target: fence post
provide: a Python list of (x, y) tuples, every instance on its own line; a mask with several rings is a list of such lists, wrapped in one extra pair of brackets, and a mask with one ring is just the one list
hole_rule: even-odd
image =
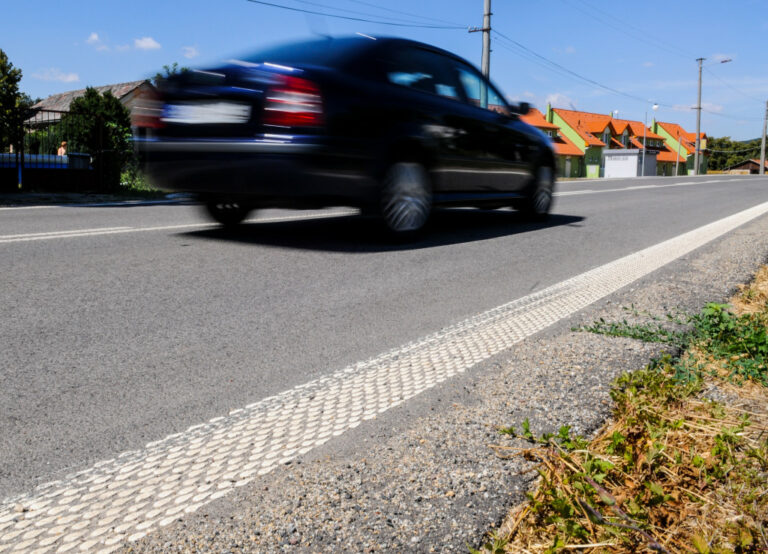
[(103, 130), (103, 124), (101, 115), (97, 116), (98, 134), (98, 151), (97, 155), (98, 165), (98, 180), (99, 178), (98, 186), (99, 192), (104, 189), (104, 165)]
[(17, 137), (19, 137), (18, 144), (17, 162), (18, 174), (18, 183), (17, 187), (20, 191), (23, 186), (23, 177), (24, 155), (24, 118), (21, 117), (18, 124), (20, 126), (17, 130)]

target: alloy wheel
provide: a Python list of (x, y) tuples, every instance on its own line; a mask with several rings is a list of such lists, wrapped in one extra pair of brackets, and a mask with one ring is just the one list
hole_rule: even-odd
[(391, 166), (386, 175), (382, 192), (381, 209), (383, 218), (388, 228), (395, 233), (406, 233), (418, 231), (425, 225), (432, 208), (432, 198), (428, 175), (423, 166), (417, 163), (400, 162)]

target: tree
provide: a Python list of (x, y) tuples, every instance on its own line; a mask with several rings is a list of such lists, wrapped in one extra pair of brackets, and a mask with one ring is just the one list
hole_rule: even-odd
[(723, 170), (749, 159), (759, 157), (760, 147), (760, 139), (741, 142), (734, 141), (729, 137), (710, 138), (707, 143), (707, 148), (710, 152), (708, 167), (713, 170)]
[(101, 95), (96, 89), (89, 87), (83, 96), (77, 98), (70, 104), (70, 112), (62, 117), (61, 126), (69, 143), (67, 148), (71, 152), (78, 151), (90, 153), (94, 159), (94, 169), (99, 172), (101, 187), (114, 188), (119, 185), (120, 173), (123, 167), (130, 158), (131, 154), (130, 140), (131, 136), (130, 121), (130, 114), (127, 108), (121, 104), (119, 100), (108, 91)]
[(0, 149), (5, 147), (18, 141), (18, 136), (19, 112), (21, 97), (18, 87), (19, 82), (22, 76), (21, 70), (14, 67), (3, 50), (0, 48)]
[(178, 62), (174, 62), (170, 65), (165, 64), (163, 67), (164, 73), (158, 72), (152, 79), (153, 84), (157, 87), (162, 81), (171, 77), (172, 76), (188, 72), (190, 69), (187, 67), (179, 67)]

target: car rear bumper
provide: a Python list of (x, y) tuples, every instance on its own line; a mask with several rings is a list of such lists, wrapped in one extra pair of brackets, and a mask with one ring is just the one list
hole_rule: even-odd
[(191, 193), (204, 197), (231, 197), (246, 198), (262, 206), (304, 206), (345, 205), (362, 206), (376, 199), (377, 187), (371, 159), (352, 150), (317, 144), (251, 140), (177, 140), (139, 139), (134, 141), (139, 156), (141, 167), (152, 183), (163, 189)]

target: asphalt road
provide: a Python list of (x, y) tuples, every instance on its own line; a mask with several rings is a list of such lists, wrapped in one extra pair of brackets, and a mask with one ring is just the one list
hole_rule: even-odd
[(195, 205), (169, 205), (114, 207), (33, 207), (0, 209), (0, 370), (0, 499), (27, 491), (36, 485), (153, 441), (378, 354), (499, 305), (768, 200), (768, 178), (711, 176), (560, 183), (553, 217), (544, 224), (525, 223), (509, 211), (450, 210), (436, 214), (431, 229), (419, 243), (393, 246), (372, 222), (341, 209), (312, 212), (265, 211), (237, 232), (226, 232), (207, 223)]

